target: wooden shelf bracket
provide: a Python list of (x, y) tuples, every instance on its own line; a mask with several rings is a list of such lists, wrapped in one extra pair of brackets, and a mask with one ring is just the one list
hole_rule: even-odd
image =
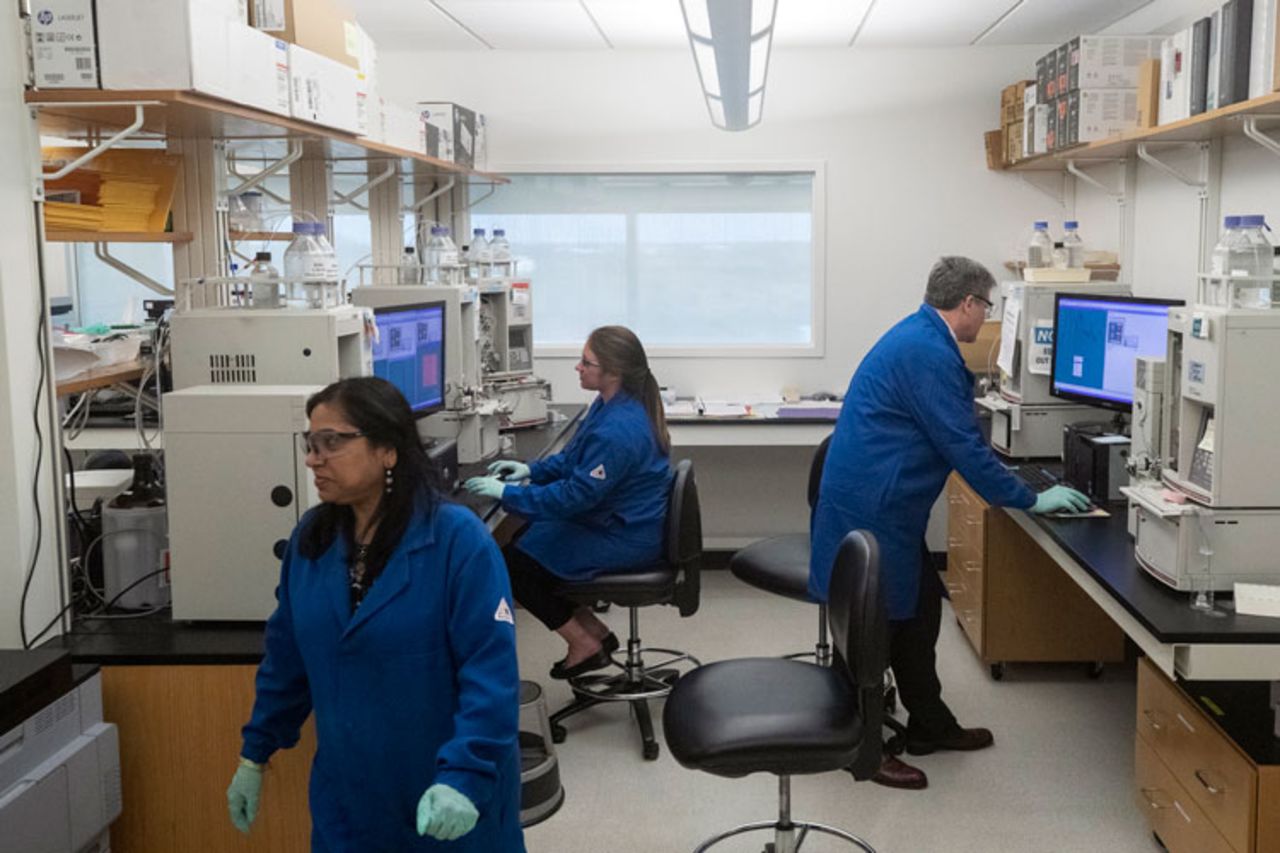
[(1243, 132), (1245, 136), (1263, 148), (1280, 157), (1280, 142), (1264, 132), (1258, 126), (1260, 121), (1280, 119), (1280, 115), (1251, 115), (1244, 117)]
[(171, 297), (175, 291), (112, 255), (106, 242), (94, 242), (94, 254), (97, 259), (149, 289), (164, 296)]
[(144, 102), (104, 102), (100, 103), (80, 103), (60, 104), (61, 107), (109, 107), (130, 106), (134, 108), (135, 118), (132, 123), (51, 174), (43, 174), (40, 179), (45, 182), (60, 180), (80, 168), (141, 130), (144, 125), (144, 106), (155, 104)]

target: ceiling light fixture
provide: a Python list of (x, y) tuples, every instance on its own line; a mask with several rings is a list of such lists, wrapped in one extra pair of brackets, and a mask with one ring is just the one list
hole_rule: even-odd
[(711, 119), (715, 126), (730, 131), (746, 130), (759, 123), (762, 117), (765, 85), (778, 0), (681, 0), (682, 11), (700, 81)]

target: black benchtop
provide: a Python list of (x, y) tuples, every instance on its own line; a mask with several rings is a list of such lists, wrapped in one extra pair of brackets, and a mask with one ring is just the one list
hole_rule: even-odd
[[(67, 650), (75, 662), (105, 665), (216, 665), (259, 664), (264, 651), (263, 622), (175, 622), (165, 613), (141, 618), (78, 621), (70, 633), (50, 640), (40, 646), (40, 650)], [(544, 456), (557, 447), (576, 426), (587, 407), (577, 404), (558, 404), (550, 407), (564, 418), (550, 423), (509, 433), (514, 443), (513, 459), (535, 459)], [(489, 500), (477, 500), (463, 490), (450, 498), (467, 506), (488, 522), (498, 510), (499, 503)], [(478, 463), (461, 467), (460, 479), (485, 474), (488, 463)]]
[(1133, 542), (1127, 531), (1127, 511), (1124, 503), (1108, 506), (1111, 516), (1107, 518), (1047, 518), (1036, 515), (1027, 515), (1105, 588), (1119, 603), (1162, 643), (1237, 643), (1280, 644), (1280, 620), (1264, 617), (1238, 615), (1228, 610), (1225, 616), (1209, 616), (1190, 608), (1191, 593), (1175, 591), (1152, 577), (1139, 567), (1134, 554)]

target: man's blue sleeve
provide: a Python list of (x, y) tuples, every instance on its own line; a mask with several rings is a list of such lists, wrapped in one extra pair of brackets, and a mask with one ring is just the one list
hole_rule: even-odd
[(600, 504), (616, 486), (631, 474), (636, 464), (636, 451), (632, 446), (640, 443), (628, 441), (625, 435), (607, 429), (594, 431), (585, 437), (578, 455), (578, 464), (564, 471), (559, 479), (543, 485), (507, 486), (501, 495), (504, 509), (530, 520), (572, 518)]
[(1003, 465), (983, 438), (977, 422), (967, 371), (949, 367), (942, 369), (929, 365), (927, 358), (913, 361), (901, 371), (898, 383), (907, 405), (935, 448), (986, 502), (992, 505), (1028, 509), (1035, 501), (1035, 493)]
[(481, 810), (492, 800), (502, 763), (516, 746), (519, 708), (519, 682), (512, 600), (505, 564), (498, 547), (478, 519), (467, 518), (456, 534), (448, 552), (448, 636), (458, 694), (453, 737), (442, 745), (437, 757), (436, 781), (462, 792)]
[(303, 660), (294, 634), (289, 588), (289, 574), (301, 523), (294, 533), (282, 563), (279, 583), (276, 591), (278, 606), (265, 625), (265, 654), (255, 678), (255, 701), (250, 721), (242, 729), (242, 757), (264, 764), (276, 750), (294, 746), (299, 739), (301, 727), (312, 710), (312, 702)]

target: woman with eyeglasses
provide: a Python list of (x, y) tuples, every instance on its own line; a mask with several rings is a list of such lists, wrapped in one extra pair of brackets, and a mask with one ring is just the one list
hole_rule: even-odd
[(305, 719), (314, 711), (318, 744), (310, 781), (313, 851), (525, 851), (519, 819), (520, 777), (517, 730), (519, 684), (509, 586), (500, 553), (485, 527), (469, 509), (441, 501), (432, 467), (421, 446), (410, 407), (398, 390), (385, 380), (369, 377), (339, 381), (316, 393), (307, 402), (306, 460), (322, 504), (308, 512), (295, 529), (281, 567), (277, 608), (266, 624), (265, 655), (256, 677), (256, 698), (228, 798), (232, 823), (246, 834), (257, 815), (266, 762), (276, 750), (294, 746)]
[(670, 443), (657, 382), (650, 370), (645, 350), (635, 334), (623, 326), (604, 326), (591, 332), (576, 368), (582, 389), (599, 392), (574, 436), (561, 453), (530, 464), (503, 460), (490, 465), (490, 476), (467, 480), (468, 491), (500, 500), (505, 509), (530, 521), (526, 529), (504, 550), (515, 598), (548, 628), (560, 634), (569, 646), (565, 657), (551, 668), (552, 678), (568, 679), (606, 666), (619, 645), (617, 638), (592, 611), (554, 592), (562, 580), (583, 581), (604, 573), (622, 572), (660, 559), (671, 474), (669, 459)]

